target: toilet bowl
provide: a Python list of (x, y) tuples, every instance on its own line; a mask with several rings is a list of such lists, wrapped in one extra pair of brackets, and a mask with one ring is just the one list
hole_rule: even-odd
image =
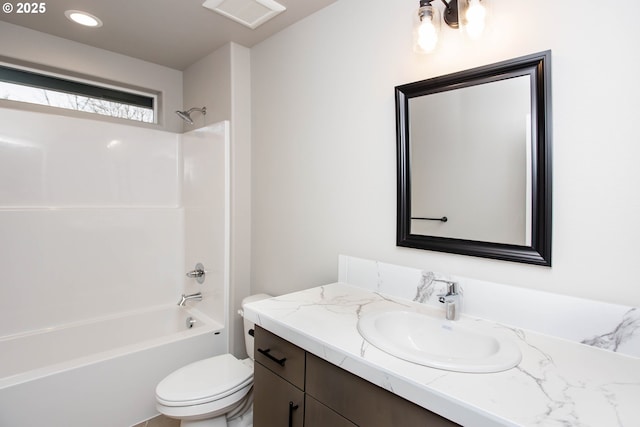
[[(195, 362), (185, 366), (171, 373), (156, 386), (156, 407), (159, 412), (168, 417), (181, 420), (181, 427), (252, 427), (253, 377), (253, 336), (249, 331), (253, 329), (254, 323), (244, 320), (245, 344), (249, 358), (240, 360), (230, 354), (224, 354)], [(271, 297), (265, 294), (258, 294), (243, 299), (242, 305)]]

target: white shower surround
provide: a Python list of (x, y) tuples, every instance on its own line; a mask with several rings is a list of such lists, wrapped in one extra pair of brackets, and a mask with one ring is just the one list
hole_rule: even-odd
[[(230, 153), (229, 122), (221, 122), (180, 135), (150, 128), (0, 108), (0, 288), (0, 339), (84, 321), (177, 302), (181, 293), (203, 292), (203, 302), (189, 302), (214, 321), (227, 327), (229, 292)], [(207, 270), (206, 282), (201, 285), (184, 275), (201, 261)], [(225, 330), (221, 352), (229, 351), (228, 335)], [(0, 364), (8, 356), (0, 353)], [(44, 347), (33, 351), (48, 352)]]

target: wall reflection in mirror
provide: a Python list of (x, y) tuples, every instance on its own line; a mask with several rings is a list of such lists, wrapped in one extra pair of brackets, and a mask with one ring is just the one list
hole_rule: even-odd
[[(411, 220), (411, 233), (521, 245), (530, 244), (530, 182), (527, 178), (531, 142), (530, 79), (528, 75), (515, 78), (409, 99), (411, 177), (411, 206), (412, 218), (447, 216), (448, 222), (415, 219)], [(493, 126), (496, 117), (500, 118), (498, 126)]]
[(398, 245), (545, 265), (550, 265), (551, 212), (550, 151), (550, 51), (501, 63), (396, 87), (398, 145)]

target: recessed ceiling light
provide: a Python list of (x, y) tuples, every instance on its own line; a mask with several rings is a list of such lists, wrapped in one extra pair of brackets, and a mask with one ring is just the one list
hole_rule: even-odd
[(75, 22), (84, 26), (93, 27), (100, 27), (103, 25), (102, 21), (98, 18), (88, 13), (82, 11), (74, 10), (65, 10), (65, 16), (69, 19)]

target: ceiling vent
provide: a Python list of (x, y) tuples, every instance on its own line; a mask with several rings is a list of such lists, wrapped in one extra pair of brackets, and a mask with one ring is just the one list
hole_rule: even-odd
[(286, 10), (286, 7), (272, 0), (205, 0), (203, 6), (252, 29), (256, 28), (260, 25)]

